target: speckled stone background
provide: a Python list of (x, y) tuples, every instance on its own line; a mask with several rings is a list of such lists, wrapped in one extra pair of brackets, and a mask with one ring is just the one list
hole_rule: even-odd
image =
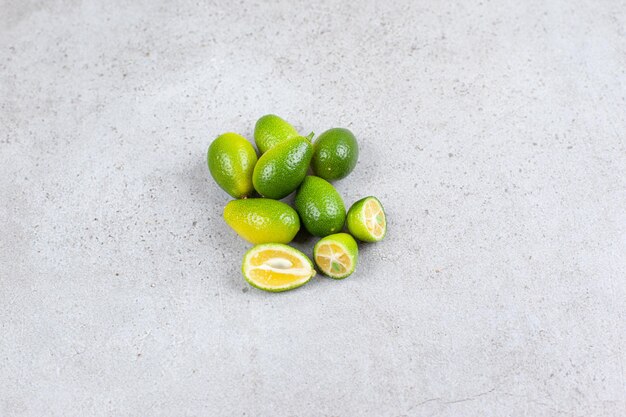
[[(626, 8), (623, 1), (595, 0), (430, 2), (426, 1), (364, 2), (33, 1), (1, 0), (0, 17), (0, 416), (626, 416), (626, 99)], [(342, 125), (353, 130), (361, 143), (361, 159), (352, 175), (336, 184), (348, 204), (365, 195), (379, 195), (389, 215), (389, 233), (384, 243), (362, 246), (357, 273), (343, 282), (317, 278), (299, 290), (275, 296), (249, 287), (240, 276), (240, 259), (248, 247), (225, 224), (220, 216), (228, 197), (210, 180), (204, 154), (212, 138), (231, 129), (251, 138), (255, 120), (269, 111), (284, 116), (305, 133)], [(310, 253), (314, 240), (301, 236), (295, 244)]]

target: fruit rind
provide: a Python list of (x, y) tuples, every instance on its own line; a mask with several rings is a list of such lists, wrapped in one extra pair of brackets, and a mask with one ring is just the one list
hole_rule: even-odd
[[(269, 150), (260, 157), (254, 169), (252, 180), (254, 187), (258, 193), (265, 197), (275, 199), (282, 199), (297, 189), (304, 179), (313, 153), (312, 145), (306, 138), (299, 136), (284, 141), (278, 144)], [(281, 168), (283, 172), (279, 172)]]
[(309, 233), (316, 236), (323, 237), (341, 231), (344, 225), (346, 217), (346, 212), (345, 205), (341, 196), (334, 186), (327, 181), (316, 176), (307, 176), (303, 181), (296, 195), (294, 203), (296, 210), (300, 216), (301, 222)]
[[(319, 240), (314, 247), (313, 254), (313, 258), (315, 263), (322, 273), (327, 276), (334, 279), (343, 279), (348, 277), (355, 271), (358, 260), (358, 245), (352, 236), (346, 233), (337, 233), (325, 237)], [(330, 271), (324, 270), (318, 261), (318, 254), (321, 247), (330, 243), (339, 246), (350, 259), (351, 264), (351, 268), (347, 270), (345, 274), (334, 274)]]
[(386, 219), (384, 208), (379, 200), (373, 196), (368, 196), (357, 201), (351, 206), (346, 217), (346, 225), (350, 233), (356, 238), (362, 241), (372, 243), (382, 241), (387, 234), (386, 220), (383, 234), (379, 237), (374, 236), (366, 227), (366, 221), (364, 211), (365, 204), (370, 200), (374, 200), (379, 205), (383, 215)]
[(267, 114), (258, 119), (255, 125), (254, 136), (255, 143), (261, 154), (263, 154), (278, 144), (288, 139), (299, 135), (298, 131), (288, 122), (275, 114)]
[(225, 221), (241, 238), (253, 244), (272, 243), (289, 243), (295, 236), (300, 228), (300, 220), (296, 211), (289, 205), (280, 201), (261, 198), (250, 198), (242, 200), (232, 200), (224, 207), (223, 216)]
[(354, 169), (358, 161), (359, 149), (357, 141), (354, 135), (350, 130), (343, 128), (332, 128), (319, 135), (314, 142), (314, 152), (311, 162), (311, 166), (316, 175), (328, 181), (333, 181), (342, 179), (349, 175)]
[[(248, 250), (244, 255), (242, 263), (242, 273), (246, 281), (255, 288), (269, 292), (282, 292), (298, 288), (306, 284), (316, 274), (312, 261), (302, 252), (294, 248), (287, 245), (275, 243), (268, 243), (264, 244), (256, 245)], [(254, 281), (249, 278), (246, 269), (249, 264), (249, 259), (257, 252), (266, 249), (270, 249), (286, 251), (306, 262), (306, 263), (310, 268), (311, 272), (310, 276), (302, 278), (298, 281), (282, 287), (266, 287)]]
[(255, 165), (256, 165), (258, 158), (253, 146), (242, 136), (236, 133), (228, 132), (218, 136), (210, 145), (207, 151), (207, 163), (211, 174), (216, 183), (226, 192), (234, 198), (244, 198), (252, 194), (254, 190), (252, 178)]

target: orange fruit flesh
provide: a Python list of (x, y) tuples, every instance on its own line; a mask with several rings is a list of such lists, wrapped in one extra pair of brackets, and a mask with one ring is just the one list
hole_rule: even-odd
[(373, 200), (370, 200), (365, 203), (364, 210), (365, 223), (367, 228), (374, 236), (379, 237), (383, 235), (384, 233), (386, 222), (385, 216), (383, 210), (377, 202)]
[(320, 246), (317, 252), (316, 259), (317, 264), (323, 271), (328, 272), (333, 275), (341, 275), (350, 270), (351, 260), (342, 247), (333, 243), (328, 243)]
[(251, 259), (250, 258), (248, 276), (256, 282), (272, 287), (279, 287), (288, 285), (303, 278), (307, 278), (311, 275), (310, 270), (298, 257), (286, 252), (270, 249), (257, 252)]

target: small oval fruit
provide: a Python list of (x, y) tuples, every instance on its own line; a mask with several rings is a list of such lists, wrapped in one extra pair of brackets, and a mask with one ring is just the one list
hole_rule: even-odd
[(359, 200), (352, 205), (349, 210), (347, 216), (346, 225), (350, 233), (359, 240), (366, 242), (376, 242), (380, 241), (385, 237), (387, 228), (386, 218), (383, 206), (376, 197), (370, 196)]
[(298, 215), (294, 209), (288, 205), (276, 200), (260, 198), (249, 198), (241, 200), (232, 200), (225, 206), (223, 216), (227, 224), (244, 239), (253, 244), (272, 243), (288, 243), (294, 238), (300, 228), (300, 221)]
[(311, 143), (304, 137), (298, 136), (284, 141), (276, 145), (261, 156), (258, 161), (254, 169), (253, 176), (253, 183), (254, 187), (262, 196), (275, 199), (280, 199), (285, 197), (295, 190), (305, 177), (313, 152)]
[(346, 213), (344, 202), (337, 190), (330, 183), (323, 179), (315, 176), (307, 176), (302, 183), (296, 195), (295, 202), (295, 207), (300, 216), (302, 223), (311, 234), (317, 236), (324, 236), (341, 231), (345, 221)]
[(245, 279), (249, 284), (259, 289), (271, 292), (280, 292), (290, 290), (306, 284), (316, 273), (312, 263), (308, 257), (298, 250), (283, 244), (270, 243), (255, 246), (245, 253), (242, 264), (242, 272)]
[(276, 115), (272, 114), (268, 114), (261, 117), (256, 123), (254, 133), (255, 142), (261, 154), (283, 141), (300, 135), (299, 134), (296, 129), (288, 122)]
[(347, 277), (353, 273), (356, 267), (358, 256), (358, 245), (352, 236), (346, 233), (337, 233), (325, 237), (316, 243), (314, 250), (314, 261), (323, 274), (335, 279), (342, 279)]
[(350, 130), (343, 128), (333, 128), (322, 133), (314, 142), (314, 154), (312, 160), (312, 168), (316, 175), (328, 181), (332, 181), (341, 179), (347, 176), (355, 168), (358, 158), (358, 144), (355, 137)]
[(245, 198), (254, 192), (252, 177), (255, 166), (257, 162), (257, 155), (252, 145), (242, 136), (235, 133), (229, 132), (218, 136), (211, 144), (208, 149), (207, 156), (208, 167), (213, 178), (220, 187), (230, 195), (235, 198)]

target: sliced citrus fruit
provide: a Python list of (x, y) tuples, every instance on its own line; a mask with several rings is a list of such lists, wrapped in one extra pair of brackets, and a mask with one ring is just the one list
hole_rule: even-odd
[(353, 237), (346, 233), (337, 233), (323, 238), (314, 246), (314, 259), (316, 264), (323, 274), (335, 279), (340, 279), (345, 278), (353, 273), (356, 267), (358, 256), (358, 247), (356, 242)]
[(386, 219), (383, 207), (377, 198), (370, 196), (355, 202), (349, 210), (347, 216), (347, 228), (353, 236), (362, 241), (369, 242), (377, 242), (383, 239), (386, 233)]
[(299, 287), (307, 283), (315, 274), (312, 262), (302, 252), (283, 244), (269, 243), (254, 246), (244, 255), (242, 269), (243, 276), (249, 284), (255, 287), (266, 291), (275, 292), (285, 291)]

